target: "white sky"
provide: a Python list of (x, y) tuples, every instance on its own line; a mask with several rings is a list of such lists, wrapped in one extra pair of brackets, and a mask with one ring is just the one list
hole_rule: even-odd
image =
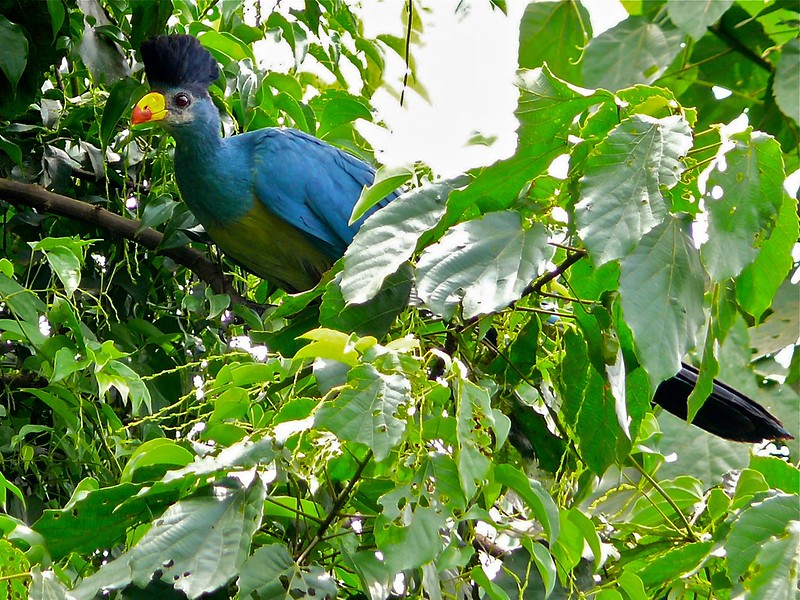
[[(466, 0), (470, 10), (457, 16), (454, 12), (459, 0), (422, 0), (428, 10), (422, 15), (423, 27), (420, 42), (411, 49), (416, 61), (416, 76), (427, 92), (430, 102), (410, 90), (406, 91), (404, 106), (400, 106), (398, 97), (382, 89), (372, 100), (389, 131), (364, 123), (359, 129), (374, 148), (381, 163), (393, 166), (421, 161), (431, 166), (438, 175), (451, 176), (476, 166), (486, 165), (512, 154), (516, 144), (514, 111), (518, 95), (513, 83), (517, 67), (518, 25), (529, 0), (508, 0), (508, 16), (491, 8), (489, 0)], [(405, 0), (362, 0), (361, 10), (367, 38), (383, 33), (404, 36), (402, 12), (405, 8)], [(628, 16), (618, 0), (582, 0), (590, 13), (595, 35)], [(387, 81), (394, 82), (399, 92), (404, 64), (398, 59), (388, 64)], [(477, 133), (496, 140), (490, 146), (466, 144)]]

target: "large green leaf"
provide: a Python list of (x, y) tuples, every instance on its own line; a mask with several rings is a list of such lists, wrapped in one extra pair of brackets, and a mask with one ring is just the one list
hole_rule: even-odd
[(703, 272), (696, 249), (684, 223), (678, 219), (669, 219), (645, 235), (635, 250), (621, 261), (620, 284), (621, 303), (626, 321), (634, 334), (638, 357), (654, 385), (673, 375), (680, 369), (681, 357), (696, 344), (696, 336), (705, 319), (703, 309)]
[(315, 415), (315, 425), (329, 430), (341, 439), (365, 444), (373, 451), (376, 460), (380, 462), (388, 456), (390, 451), (401, 439), (405, 428), (405, 421), (396, 417), (398, 409), (410, 401), (410, 382), (400, 374), (387, 375), (379, 372), (373, 365), (361, 365), (351, 370), (348, 376), (348, 386), (333, 400), (323, 405)]
[(348, 303), (363, 303), (377, 294), (385, 278), (398, 270), (401, 265), (411, 257), (421, 236), (436, 225), (444, 214), (447, 197), (459, 183), (455, 181), (446, 181), (415, 189), (401, 196), (366, 220), (345, 253), (341, 287), (343, 296)]
[(533, 2), (528, 5), (520, 23), (518, 67), (530, 69), (540, 67), (546, 63), (553, 74), (574, 84), (581, 84), (581, 54), (584, 46), (591, 37), (591, 26), (588, 13), (580, 2)]
[(228, 479), (213, 487), (213, 494), (193, 497), (177, 502), (166, 511), (129, 553), (132, 582), (143, 587), (152, 579), (154, 573), (159, 572), (178, 589), (184, 591), (189, 598), (196, 598), (223, 585), (241, 568), (248, 556), (253, 534), (260, 528), (266, 489), (261, 479), (255, 474), (251, 484), (245, 488), (238, 480)]
[(673, 116), (657, 119), (643, 115), (635, 115), (612, 130), (606, 139), (598, 145), (587, 160), (585, 174), (581, 181), (580, 199), (575, 209), (579, 234), (597, 265), (625, 256), (634, 248), (644, 234), (661, 223), (668, 213), (669, 205), (662, 191), (674, 187), (684, 169), (680, 159), (685, 156), (692, 144), (691, 130), (683, 116)]
[(733, 0), (693, 0), (689, 2), (682, 0), (668, 0), (667, 11), (672, 22), (682, 30), (696, 40), (702, 38), (708, 27), (716, 22), (729, 8), (733, 4)]
[(317, 598), (323, 600), (336, 598), (337, 586), (333, 579), (318, 566), (300, 567), (291, 556), (287, 547), (282, 544), (268, 544), (258, 549), (247, 561), (242, 569), (238, 582), (239, 594), (241, 598), (257, 597), (261, 600), (295, 600), (299, 598)]
[(4, 16), (0, 15), (0, 68), (10, 83), (13, 92), (16, 93), (17, 85), (26, 67), (28, 56), (28, 41), (22, 28), (18, 25), (10, 21)]
[(453, 317), (459, 303), (463, 304), (463, 317), (468, 318), (501, 310), (519, 298), (523, 291), (544, 268), (553, 253), (547, 242), (547, 231), (540, 223), (523, 230), (520, 214), (511, 210), (486, 214), (483, 218), (453, 226), (439, 242), (427, 248), (420, 258), (417, 268), (417, 290), (420, 297), (432, 311), (447, 318)]
[(749, 587), (753, 598), (769, 598), (775, 600), (791, 600), (796, 597), (798, 588), (798, 573), (800, 573), (800, 521), (794, 520), (788, 526), (784, 535), (766, 540), (754, 561), (753, 568), (754, 574), (750, 583)]
[(662, 75), (680, 51), (680, 46), (668, 38), (664, 30), (642, 17), (630, 17), (590, 41), (586, 49), (583, 64), (583, 79), (585, 85), (614, 91), (640, 83), (652, 83)]
[(710, 274), (718, 281), (737, 276), (749, 264), (755, 259), (762, 239), (768, 236), (773, 227), (783, 199), (783, 184), (785, 177), (780, 147), (775, 139), (761, 132), (753, 132), (749, 129), (742, 133), (735, 134), (723, 141), (723, 145), (712, 166), (708, 178), (705, 205), (708, 215), (708, 239), (701, 249), (701, 257)]
[(346, 304), (340, 285), (341, 273), (326, 287), (320, 311), (320, 322), (322, 326), (343, 331), (353, 332), (361, 336), (371, 335), (380, 338), (386, 334), (398, 315), (407, 305), (412, 286), (412, 272), (407, 264), (386, 278), (377, 294), (363, 304)]
[(729, 574), (732, 580), (738, 579), (750, 566), (762, 547), (771, 537), (785, 535), (789, 522), (800, 520), (800, 500), (797, 495), (771, 491), (766, 496), (759, 499), (744, 510), (734, 522), (725, 545)]
[(585, 390), (585, 396), (579, 408), (576, 430), (578, 441), (578, 447), (581, 457), (591, 470), (598, 475), (602, 475), (614, 461), (619, 438), (624, 435), (619, 425), (614, 399), (602, 374), (597, 371), (590, 365), (588, 371), (588, 378)]
[(773, 89), (776, 102), (783, 113), (794, 120), (796, 124), (800, 124), (800, 85), (800, 40), (795, 38), (783, 46), (782, 53), (776, 68)]
[[(118, 508), (124, 501), (137, 493), (141, 486), (128, 483), (115, 486), (97, 489), (97, 483), (90, 480), (84, 480), (73, 496), (73, 500), (63, 510), (47, 509), (32, 528), (45, 538), (47, 551), (56, 561), (72, 552), (91, 553), (99, 549), (111, 547), (123, 540), (127, 529), (136, 524), (141, 517), (141, 513), (151, 507), (141, 504), (123, 509)], [(89, 531), (94, 533), (90, 536), (85, 533)]]
[(545, 172), (556, 157), (569, 151), (569, 141), (566, 133), (576, 117), (594, 105), (614, 102), (613, 95), (603, 91), (592, 92), (572, 86), (554, 76), (547, 68), (543, 67), (528, 71), (521, 71), (517, 84), (520, 89), (520, 98), (515, 115), (520, 123), (517, 130), (518, 144), (517, 151), (511, 158), (500, 161), (477, 172), (474, 181), (464, 190), (453, 194), (449, 202), (449, 211), (459, 217), (466, 209), (477, 207), (482, 213), (508, 208), (517, 197), (524, 185)]
[(798, 222), (797, 199), (791, 197), (787, 194), (783, 194), (783, 199), (775, 226), (769, 238), (764, 241), (755, 260), (745, 268), (736, 280), (736, 290), (737, 300), (741, 308), (759, 320), (770, 306), (777, 292), (793, 265), (791, 251), (800, 236), (800, 226)]

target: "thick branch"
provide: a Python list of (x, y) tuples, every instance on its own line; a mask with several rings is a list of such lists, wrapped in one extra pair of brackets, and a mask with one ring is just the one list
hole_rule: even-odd
[(229, 294), (235, 303), (239, 297), (233, 289), (229, 279), (225, 277), (219, 266), (205, 257), (203, 253), (188, 247), (183, 247), (158, 250), (164, 235), (151, 228), (145, 228), (139, 231), (140, 221), (124, 217), (98, 206), (47, 191), (41, 187), (0, 178), (0, 199), (16, 206), (28, 206), (40, 212), (52, 214), (78, 220), (99, 227), (114, 237), (132, 241), (150, 250), (157, 251), (189, 269), (202, 280), (208, 283), (215, 292)]

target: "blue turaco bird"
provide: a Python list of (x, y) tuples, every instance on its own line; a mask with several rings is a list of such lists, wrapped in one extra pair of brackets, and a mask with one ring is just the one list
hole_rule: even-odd
[[(347, 224), (363, 187), (372, 184), (375, 173), (368, 164), (312, 136), (289, 128), (266, 128), (223, 139), (219, 115), (207, 91), (220, 74), (212, 55), (191, 35), (158, 36), (141, 44), (141, 52), (151, 91), (136, 104), (131, 118), (134, 124), (158, 120), (176, 140), (175, 171), (182, 198), (216, 244), (243, 267), (290, 292), (310, 289), (343, 253), (362, 223)], [(693, 423), (719, 436), (738, 441), (758, 442), (764, 439), (791, 438), (780, 422), (754, 401), (724, 385), (715, 382), (714, 390)], [(696, 382), (696, 372), (686, 365), (677, 376), (661, 384), (653, 401), (685, 420), (688, 395)], [(396, 193), (385, 198), (374, 210), (392, 200)]]
[[(310, 135), (288, 128), (267, 128), (226, 138), (222, 138), (219, 114), (208, 93), (208, 88), (219, 76), (217, 62), (195, 37), (184, 35), (156, 37), (142, 43), (141, 52), (151, 91), (138, 102), (133, 111), (132, 124), (159, 121), (176, 140), (175, 173), (183, 199), (214, 242), (231, 258), (253, 273), (290, 292), (307, 290), (317, 284), (321, 276), (344, 252), (362, 222), (348, 225), (353, 207), (363, 187), (373, 184), (374, 170), (366, 163)], [(373, 209), (378, 208), (393, 198), (393, 194)]]

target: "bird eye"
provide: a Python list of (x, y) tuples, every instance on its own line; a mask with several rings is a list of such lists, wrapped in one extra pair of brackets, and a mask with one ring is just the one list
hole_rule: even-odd
[(183, 93), (178, 93), (174, 98), (174, 104), (180, 108), (184, 108), (188, 107), (191, 103), (191, 99), (187, 94)]

